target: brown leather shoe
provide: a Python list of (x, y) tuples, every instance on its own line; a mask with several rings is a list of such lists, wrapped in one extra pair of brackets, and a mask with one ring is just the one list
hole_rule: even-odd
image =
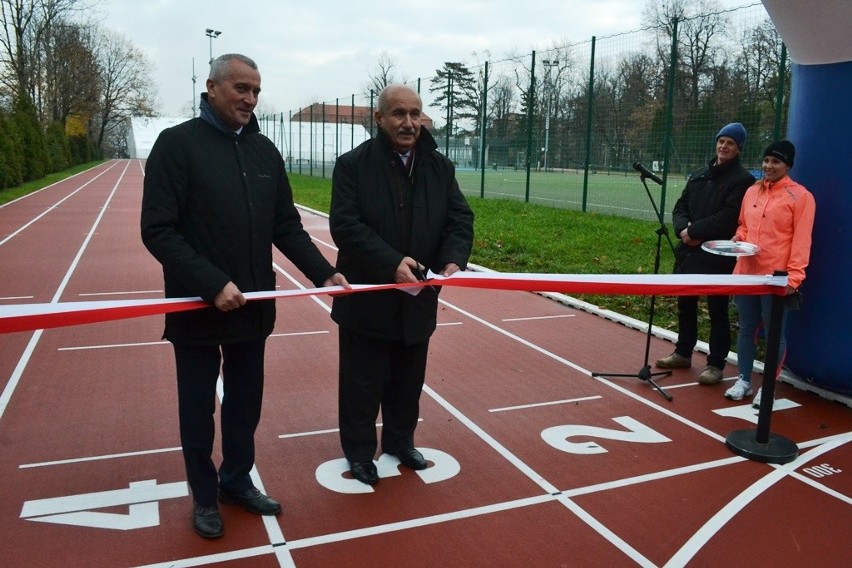
[(667, 357), (657, 360), (655, 364), (656, 367), (668, 369), (681, 368), (691, 368), (691, 357), (685, 357), (675, 352)]
[(703, 372), (698, 376), (697, 383), (705, 385), (713, 385), (721, 382), (723, 375), (723, 370), (708, 364)]

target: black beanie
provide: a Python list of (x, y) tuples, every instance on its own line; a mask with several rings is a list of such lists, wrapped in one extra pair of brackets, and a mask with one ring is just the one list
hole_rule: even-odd
[(781, 140), (772, 143), (767, 147), (762, 157), (772, 156), (780, 160), (790, 167), (793, 167), (795, 152), (795, 147), (789, 140)]

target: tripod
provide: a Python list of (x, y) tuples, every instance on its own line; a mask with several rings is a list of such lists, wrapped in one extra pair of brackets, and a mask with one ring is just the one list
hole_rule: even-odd
[[(648, 383), (670, 401), (674, 398), (654, 381), (654, 377), (671, 375), (672, 371), (651, 372), (651, 367), (649, 363), (649, 355), (655, 309), (656, 296), (651, 294), (643, 367), (635, 374), (592, 373), (592, 377), (606, 376), (611, 377), (634, 377)], [(654, 270), (654, 274), (658, 274), (659, 270), (662, 239), (665, 236), (672, 251), (674, 254), (674, 247), (670, 238), (663, 216), (660, 212), (647, 186), (646, 178), (650, 178), (662, 186), (662, 180), (637, 162), (633, 167), (642, 173), (640, 178), (660, 225), (656, 230), (657, 238)]]

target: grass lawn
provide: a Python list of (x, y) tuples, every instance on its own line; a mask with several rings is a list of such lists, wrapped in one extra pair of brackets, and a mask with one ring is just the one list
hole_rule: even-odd
[[(475, 214), (475, 238), (471, 262), (502, 272), (525, 272), (569, 274), (654, 274), (658, 222), (546, 206), (515, 199), (482, 198), (468, 194), (468, 200)], [(291, 174), (290, 178), (296, 202), (327, 213), (330, 205), (331, 181), (327, 179)], [(647, 322), (650, 298), (645, 296), (576, 295), (577, 299)], [(656, 303), (654, 324), (664, 328), (677, 330), (676, 299), (669, 297), (658, 297)], [(660, 273), (672, 272), (673, 256), (667, 239), (662, 239)], [(707, 338), (708, 329), (700, 329), (700, 337)], [(706, 315), (701, 318), (700, 325), (706, 325)]]
[(0, 190), (0, 205), (7, 203), (69, 177), (98, 165), (100, 161), (80, 165), (65, 171), (53, 173), (41, 179), (29, 182), (16, 187)]

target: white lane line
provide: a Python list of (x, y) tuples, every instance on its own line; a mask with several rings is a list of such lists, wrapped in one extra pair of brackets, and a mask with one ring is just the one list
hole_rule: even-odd
[[(111, 344), (89, 345), (66, 347), (60, 347), (56, 351), (72, 351), (123, 348), (153, 346), (171, 346), (170, 342), (166, 340), (158, 341), (126, 343)], [(316, 331), (296, 332), (272, 334), (268, 337), (270, 338), (307, 336), (329, 334), (329, 330), (320, 330)]]
[[(427, 385), (422, 389), (440, 405), (487, 444), (493, 448), (497, 453), (550, 495), (558, 495), (560, 490), (504, 446), (495, 438), (474, 422)], [(651, 562), (635, 549), (620, 538), (576, 504), (566, 497), (560, 495), (557, 500), (570, 510), (589, 526), (615, 547), (642, 566), (654, 566)]]
[(20, 300), (25, 299), (32, 299), (35, 297), (33, 296), (11, 296), (7, 297), (0, 297), (0, 301)]
[[(312, 431), (300, 432), (288, 434), (282, 434), (277, 437), (280, 439), (285, 439), (302, 437), (318, 435), (330, 434), (339, 432), (339, 428), (329, 428), (331, 429), (318, 430)], [(375, 426), (380, 427), (384, 426), (382, 422), (377, 422)], [(417, 423), (423, 422), (423, 418), (418, 418)]]
[(702, 526), (670, 559), (664, 566), (669, 567), (681, 567), (687, 565), (704, 546), (732, 519), (736, 516), (748, 505), (773, 486), (809, 461), (846, 443), (852, 441), (852, 434), (839, 437), (831, 442), (827, 442), (800, 456), (792, 462), (782, 465), (773, 465), (774, 470), (748, 487), (721, 509)]
[(170, 448), (164, 448), (112, 454), (74, 458), (26, 464), (19, 465), (19, 469), (24, 469), (53, 466), (72, 464), (86, 462), (107, 460), (124, 458), (156, 454), (180, 451), (182, 447), (174, 447)]
[[(11, 233), (5, 238), (0, 241), (0, 247), (4, 244), (25, 230), (47, 214), (51, 212), (64, 202), (79, 192), (87, 186), (110, 170), (113, 166), (109, 166), (105, 170), (86, 182), (70, 193), (46, 209), (41, 213), (15, 231)], [(51, 184), (49, 187), (56, 184)], [(43, 188), (41, 191), (48, 188)], [(124, 174), (122, 171), (122, 178)], [(115, 189), (114, 187), (113, 192), (114, 194)], [(110, 200), (112, 196), (110, 193)]]
[(561, 400), (527, 404), (514, 406), (491, 409), (487, 410), (492, 413), (499, 412), (532, 408), (545, 406), (566, 404), (575, 403), (583, 401), (602, 399), (603, 397), (599, 395), (594, 396), (580, 397), (578, 398)]
[(233, 560), (246, 559), (276, 553), (276, 547), (272, 545), (263, 545), (246, 549), (242, 549), (196, 557), (138, 566), (135, 568), (186, 568), (211, 564), (218, 564)]
[(727, 466), (748, 460), (744, 457), (736, 456), (732, 457), (665, 470), (586, 486), (563, 491), (563, 494), (569, 497), (574, 497), (641, 484), (678, 476)]
[(163, 340), (161, 341), (114, 344), (91, 345), (85, 346), (61, 347), (56, 350), (59, 351), (69, 351), (92, 350), (103, 349), (136, 347), (145, 346), (167, 346), (171, 344), (167, 341)]
[(288, 542), (287, 547), (291, 549), (297, 549), (338, 542), (432, 525), (504, 511), (512, 510), (553, 501), (557, 499), (552, 495), (539, 495), (539, 496), (524, 498), (511, 501), (412, 519), (335, 533), (299, 539)]
[[(126, 166), (106, 200), (76, 255), (55, 293), (50, 303), (57, 303), (62, 295), (83, 254), (103, 217), (123, 178), (127, 168)], [(0, 395), (0, 420), (4, 414), (9, 402), (32, 355), (34, 349), (40, 340), (43, 330), (36, 330), (33, 334), (12, 375)], [(72, 195), (105, 173), (105, 171), (87, 182), (78, 189)]]
[(439, 300), (442, 304), (503, 335), (543, 355), (567, 366), (625, 395), (668, 416), (673, 419), (686, 425), (720, 442), (726, 441), (724, 437), (684, 417), (625, 388), (602, 377), (592, 377), (592, 372), (585, 368), (537, 345), (523, 338), (443, 300)]
[[(262, 521), (265, 527), (271, 546), (285, 541), (282, 531), (275, 517), (269, 516), (262, 516)], [(255, 487), (263, 493), (267, 492), (265, 488), (259, 472), (255, 463), (250, 472), (250, 477)], [(221, 373), (217, 379), (216, 391), (221, 405), (224, 397), (224, 387)]]
[[(307, 288), (300, 283), (297, 279), (286, 271), (277, 263), (273, 262), (273, 268), (281, 274), (300, 290), (304, 290)], [(331, 307), (327, 304), (317, 295), (314, 295), (309, 297), (329, 314), (331, 311)]]
[(319, 330), (315, 331), (295, 332), (272, 334), (269, 336), (270, 338), (277, 337), (293, 337), (315, 335), (321, 335), (328, 334), (331, 332), (328, 330)]
[(500, 321), (506, 322), (527, 321), (532, 321), (550, 319), (554, 319), (576, 317), (576, 314), (566, 314), (564, 315), (538, 316), (534, 316), (517, 318), (504, 318)]
[(86, 293), (79, 293), (78, 296), (83, 297), (115, 296), (128, 295), (141, 295), (156, 294), (161, 295), (163, 292), (163, 290), (142, 290), (138, 291), (124, 291), (108, 292)]
[(408, 520), (293, 540), (279, 546), (263, 546), (200, 557), (189, 558), (141, 566), (136, 568), (162, 568), (198, 566), (228, 560), (253, 557), (274, 552), (282, 566), (287, 567), (296, 566), (289, 551), (335, 543), (433, 525), (531, 506), (553, 501), (558, 499), (551, 495), (541, 495), (502, 503)]

